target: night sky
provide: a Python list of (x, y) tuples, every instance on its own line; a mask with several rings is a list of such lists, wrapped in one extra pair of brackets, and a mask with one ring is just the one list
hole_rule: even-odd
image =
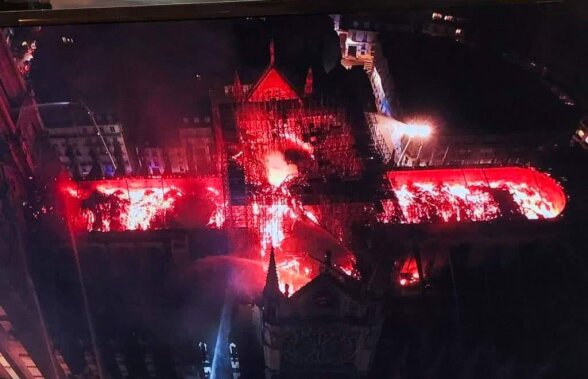
[(431, 119), (441, 132), (464, 133), (504, 133), (527, 132), (532, 130), (545, 131), (559, 131), (572, 134), (579, 118), (577, 110), (561, 102), (547, 87), (538, 75), (525, 71), (520, 67), (503, 59), (495, 53), (484, 49), (467, 47), (445, 38), (436, 38), (415, 34), (389, 35), (382, 41), (390, 60), (389, 67), (395, 81), (397, 94), (401, 101), (403, 115), (406, 119), (417, 118), (423, 115)]

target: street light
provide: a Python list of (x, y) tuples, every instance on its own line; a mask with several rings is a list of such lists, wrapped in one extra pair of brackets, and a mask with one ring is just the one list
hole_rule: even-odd
[(408, 140), (403, 149), (396, 163), (397, 167), (400, 164), (410, 144), (414, 138), (419, 138), (422, 140), (426, 139), (430, 137), (432, 133), (432, 127), (426, 124), (402, 124), (396, 126), (396, 133), (400, 134), (400, 136), (407, 136)]

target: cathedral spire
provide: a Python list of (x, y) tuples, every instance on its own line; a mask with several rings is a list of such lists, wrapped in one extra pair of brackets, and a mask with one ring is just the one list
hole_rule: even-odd
[(274, 42), (273, 37), (270, 42), (269, 48), (270, 54), (270, 66), (273, 66), (275, 62), (275, 53)]
[(332, 266), (332, 254), (330, 250), (327, 250), (324, 256), (324, 259), (321, 266), (321, 272), (327, 273), (331, 271), (333, 267)]
[(271, 248), (267, 273), (265, 286), (263, 292), (263, 296), (273, 296), (277, 294), (280, 294), (278, 277), (277, 272), (277, 268), (275, 258), (275, 253), (273, 245)]
[(233, 93), (235, 97), (235, 98), (239, 99), (242, 97), (243, 93), (243, 89), (239, 75), (237, 70), (236, 69), (235, 74), (233, 88)]
[(306, 95), (307, 96), (311, 94), (313, 90), (313, 78), (312, 67), (309, 67), (306, 78), (305, 83), (304, 91), (304, 95)]

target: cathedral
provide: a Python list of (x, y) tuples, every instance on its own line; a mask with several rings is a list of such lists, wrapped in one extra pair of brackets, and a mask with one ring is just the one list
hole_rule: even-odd
[(266, 379), (313, 378), (363, 378), (367, 377), (378, 341), (383, 320), (382, 311), (366, 286), (355, 279), (338, 270), (331, 262), (330, 251), (325, 254), (320, 274), (292, 295), (288, 294), (288, 287), (284, 293), (280, 292), (273, 249), (270, 254), (268, 272), (256, 323), (263, 353)]

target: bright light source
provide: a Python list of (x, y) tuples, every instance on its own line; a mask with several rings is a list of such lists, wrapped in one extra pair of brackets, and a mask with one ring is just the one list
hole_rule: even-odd
[(397, 128), (398, 132), (411, 138), (417, 137), (424, 138), (428, 138), (432, 133), (432, 129), (429, 125), (423, 124), (406, 124), (402, 125), (398, 125)]
[(403, 278), (404, 279), (400, 279), (399, 283), (401, 286), (405, 286), (407, 284), (407, 280)]
[(273, 152), (268, 154), (266, 158), (266, 167), (267, 179), (270, 184), (275, 187), (279, 187), (283, 183), (288, 180), (295, 178), (298, 174), (298, 170), (296, 165), (288, 163), (285, 159), (282, 153), (278, 152)]

